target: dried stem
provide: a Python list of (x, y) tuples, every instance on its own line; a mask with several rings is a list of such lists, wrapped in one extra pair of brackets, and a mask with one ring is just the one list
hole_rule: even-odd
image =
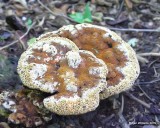
[(148, 109), (150, 109), (150, 105), (143, 101), (137, 98), (133, 95), (129, 93), (126, 92), (125, 95), (139, 103), (146, 107)]
[(2, 47), (0, 47), (0, 50), (2, 50), (11, 46), (19, 42), (19, 40), (25, 50), (26, 48), (26, 47), (23, 42), (22, 39), (28, 34), (31, 29), (35, 24), (35, 22), (33, 22), (33, 23), (30, 27), (29, 26), (27, 30), (18, 40), (14, 41), (11, 43)]
[(149, 60), (141, 56), (137, 55), (138, 62), (139, 61), (143, 63), (148, 63), (149, 61)]
[(143, 93), (151, 102), (155, 103), (155, 101), (149, 97), (147, 93), (143, 90), (139, 84), (138, 85), (139, 88)]
[(121, 107), (118, 113), (119, 117), (119, 121), (121, 124), (122, 128), (130, 128), (130, 127), (127, 122), (123, 115), (124, 103), (124, 98), (122, 94), (122, 96)]
[(116, 28), (108, 27), (109, 29), (117, 31), (121, 31), (134, 32), (156, 32), (160, 33), (160, 30), (158, 29), (141, 29), (127, 28)]
[(2, 50), (11, 46), (17, 43), (18, 41), (19, 43), (19, 40), (15, 40), (17, 41), (14, 41), (11, 43), (2, 47), (0, 47), (0, 50)]
[(138, 84), (143, 85), (148, 84), (152, 84), (160, 81), (160, 77), (159, 79), (157, 79), (147, 82), (138, 82)]
[(50, 13), (55, 16), (58, 16), (63, 17), (73, 22), (77, 23), (77, 22), (65, 15), (57, 14), (55, 13), (41, 2), (40, 0), (37, 0), (39, 4), (43, 7)]
[(160, 55), (160, 53), (140, 53), (136, 55), (143, 56), (155, 56), (159, 57)]
[(26, 50), (26, 47), (23, 41), (22, 40), (29, 32), (33, 26), (34, 26), (36, 22), (33, 22), (31, 26), (29, 27), (28, 28), (26, 32), (19, 38), (19, 40), (22, 45), (24, 50)]

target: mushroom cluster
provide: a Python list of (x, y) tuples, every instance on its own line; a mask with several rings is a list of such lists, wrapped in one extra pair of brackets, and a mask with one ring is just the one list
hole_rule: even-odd
[(76, 25), (71, 25), (65, 26), (56, 31), (46, 33), (42, 35), (37, 39), (36, 43), (29, 47), (21, 56), (18, 65), (18, 72), (24, 85), (30, 88), (36, 89), (40, 90), (44, 92), (51, 93), (51, 97), (46, 97), (43, 101), (44, 105), (47, 109), (60, 115), (73, 115), (82, 114), (96, 109), (99, 104), (100, 99), (104, 99), (112, 95), (119, 93), (128, 89), (132, 86), (139, 74), (139, 65), (134, 50), (116, 34), (108, 29), (107, 28), (89, 24), (78, 24)]

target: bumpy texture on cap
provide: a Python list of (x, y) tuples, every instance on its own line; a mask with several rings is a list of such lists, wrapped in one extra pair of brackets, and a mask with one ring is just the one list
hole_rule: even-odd
[(60, 115), (75, 115), (85, 113), (96, 109), (99, 104), (99, 94), (104, 88), (106, 84), (106, 82), (105, 78), (108, 70), (105, 64), (102, 60), (96, 58), (92, 53), (88, 51), (80, 50), (81, 51), (77, 52), (70, 51), (66, 54), (65, 59), (60, 62), (61, 68), (57, 71), (58, 73), (59, 80), (61, 80), (62, 84), (60, 85), (58, 89), (58, 93), (54, 95), (44, 99), (44, 106), (51, 111), (56, 113)]
[(18, 68), (18, 72), (24, 85), (28, 87), (38, 89), (45, 92), (53, 93), (53, 95), (44, 99), (44, 106), (51, 111), (56, 113), (60, 115), (73, 115), (85, 113), (94, 110), (99, 104), (99, 93), (105, 88), (106, 84), (106, 76), (108, 71), (107, 67), (103, 61), (99, 59), (92, 53), (88, 51), (82, 50), (78, 50), (74, 43), (67, 39), (58, 37), (54, 37), (38, 41), (23, 53), (19, 61)]
[(71, 25), (65, 26), (56, 31), (50, 32), (43, 35), (38, 38), (38, 40), (44, 40), (48, 38), (51, 38), (56, 36), (63, 37), (67, 38), (74, 42), (78, 47), (80, 49), (84, 50), (88, 50), (95, 54), (98, 58), (102, 59), (106, 64), (109, 70), (109, 72), (106, 78), (108, 84), (108, 88), (106, 85), (106, 89), (103, 90), (100, 95), (102, 100), (112, 95), (119, 93), (128, 89), (131, 87), (138, 76), (140, 71), (138, 62), (134, 50), (125, 42), (115, 33), (104, 27), (88, 24), (79, 24), (77, 25)]
[(19, 61), (17, 70), (19, 74), (24, 85), (30, 88), (37, 89), (42, 90), (40, 91), (52, 93), (55, 92), (58, 85), (58, 84), (54, 79), (51, 74), (56, 74), (56, 71), (58, 67), (60, 66), (56, 63), (60, 61), (60, 59), (64, 58), (66, 53), (71, 50), (78, 50), (77, 46), (72, 42), (69, 40), (65, 38), (61, 38), (57, 37), (43, 41), (39, 41), (37, 42), (26, 50), (21, 56)]

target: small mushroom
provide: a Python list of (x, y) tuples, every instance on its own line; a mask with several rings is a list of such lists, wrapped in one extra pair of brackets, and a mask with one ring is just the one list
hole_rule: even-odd
[(96, 25), (86, 24), (79, 24), (75, 25), (68, 25), (63, 27), (56, 31), (50, 32), (42, 35), (37, 39), (40, 40), (44, 40), (48, 38), (52, 38), (56, 36), (63, 37), (67, 38), (74, 42), (78, 47), (79, 49), (91, 51), (95, 56), (103, 60), (107, 66), (109, 71), (109, 72), (106, 76), (106, 78), (107, 82), (106, 87), (100, 94), (101, 99), (104, 99), (112, 95), (117, 94), (130, 88), (132, 88), (131, 87), (138, 76), (140, 71), (139, 64), (137, 60), (136, 55), (133, 49), (117, 35), (117, 34), (110, 30), (105, 27), (101, 27)]
[(18, 66), (18, 72), (24, 85), (30, 88), (36, 89), (40, 90), (44, 92), (52, 93), (50, 97), (44, 98), (43, 102), (45, 107), (49, 110), (56, 113), (60, 115), (73, 115), (82, 114), (96, 109), (99, 104), (99, 93), (105, 88), (106, 84), (106, 77), (108, 70), (106, 64), (102, 60), (97, 58), (94, 54), (88, 51), (83, 50), (79, 50), (73, 42), (65, 38), (61, 37), (53, 37), (46, 39), (42, 40), (38, 40), (35, 44), (30, 47), (24, 52), (20, 58)]
[(94, 110), (99, 104), (99, 94), (104, 88), (106, 84), (106, 80), (105, 79), (107, 72), (107, 68), (104, 62), (101, 60), (95, 57), (92, 53), (88, 51), (81, 50), (79, 51), (70, 51), (66, 54), (65, 59), (60, 62), (61, 67), (57, 72), (57, 76), (59, 80), (57, 80), (60, 84), (58, 89), (58, 93), (49, 97), (45, 98), (43, 102), (44, 102), (44, 106), (51, 111), (56, 113), (60, 115), (74, 115), (81, 114)]

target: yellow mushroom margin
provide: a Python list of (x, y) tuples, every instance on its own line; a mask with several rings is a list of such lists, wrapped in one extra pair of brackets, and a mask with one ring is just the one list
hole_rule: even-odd
[(124, 76), (124, 78), (120, 80), (120, 81), (117, 85), (113, 86), (109, 86), (103, 90), (100, 94), (100, 99), (103, 99), (101, 100), (108, 98), (108, 97), (113, 95), (118, 94), (131, 88), (133, 85), (135, 81), (138, 77), (140, 73), (140, 68), (139, 63), (137, 59), (136, 54), (132, 47), (127, 43), (121, 39), (122, 38), (115, 33), (116, 32), (110, 31), (110, 33), (113, 37), (114, 35), (115, 40), (116, 40), (122, 44), (118, 47), (122, 52), (123, 50), (123, 52), (127, 59), (127, 61), (124, 67), (120, 68), (121, 67), (117, 67), (118, 71), (120, 71)]
[[(43, 101), (45, 107), (49, 110), (60, 115), (76, 115), (83, 114), (87, 112), (95, 110), (98, 106), (100, 101), (99, 97), (99, 93), (105, 88), (107, 83), (105, 79), (108, 72), (108, 71), (107, 67), (103, 61), (99, 59), (94, 55), (91, 52), (83, 50), (78, 51), (80, 52), (74, 51), (75, 52), (70, 51), (66, 54), (66, 58), (71, 60), (74, 64), (79, 65), (78, 67), (74, 65), (69, 65), (69, 61), (68, 63), (69, 67), (71, 67), (80, 72), (81, 72), (77, 78), (75, 76), (71, 77), (73, 75), (69, 75), (69, 79), (72, 80), (70, 83), (70, 88), (66, 88), (68, 83), (65, 83), (65, 92), (61, 92), (61, 90), (57, 91), (60, 92), (56, 94), (46, 98)], [(88, 64), (90, 66), (88, 67), (85, 66), (86, 69), (82, 72), (83, 66), (81, 69), (81, 65), (85, 64), (90, 62), (98, 64), (98, 66), (94, 66), (95, 64), (93, 66)], [(77, 56), (77, 52), (81, 57), (82, 61), (79, 63), (77, 63), (76, 56), (74, 61), (73, 59), (73, 55)], [(89, 75), (90, 73), (90, 79), (86, 79), (81, 78), (81, 76), (86, 75), (86, 70)], [(84, 86), (79, 84), (84, 81), (88, 81), (87, 80), (92, 83), (89, 83)], [(96, 82), (91, 82), (92, 77), (96, 78)], [(87, 55), (87, 58), (85, 58), (81, 55)], [(78, 89), (75, 88), (74, 85), (77, 85)], [(65, 81), (68, 81), (67, 78), (64, 78)], [(83, 63), (84, 61), (85, 59), (85, 63)], [(78, 79), (77, 81), (74, 79)], [(73, 81), (76, 81), (76, 83), (74, 82)]]

